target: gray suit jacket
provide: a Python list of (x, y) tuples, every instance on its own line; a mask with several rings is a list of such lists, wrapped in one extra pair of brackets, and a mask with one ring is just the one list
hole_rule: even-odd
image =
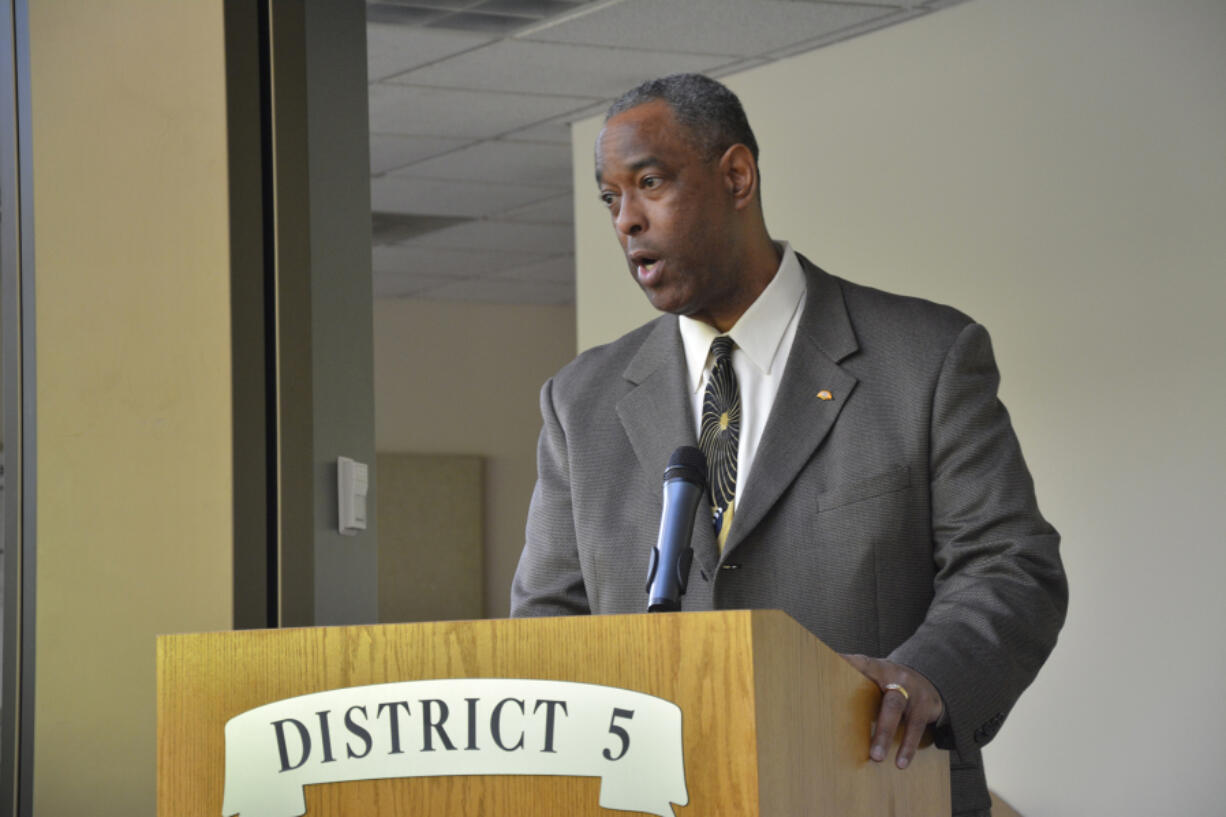
[[(952, 308), (859, 286), (828, 275), (802, 258), (807, 280), (806, 302), (779, 391), (736, 511), (724, 554), (718, 554), (708, 514), (698, 513), (693, 534), (695, 557), (683, 610), (782, 608), (835, 650), (885, 657), (920, 671), (936, 685), (947, 707), (948, 725), (938, 732), (938, 744), (951, 750), (954, 814), (988, 813), (989, 803), (979, 754), (1052, 649), (1066, 612), (1067, 587), (1058, 552), (1059, 536), (1038, 512), (1031, 479), (997, 390), (999, 378), (986, 330)], [(697, 443), (677, 318), (663, 316), (608, 345), (585, 352), (543, 386), (537, 481), (528, 518), (525, 546), (512, 589), (513, 616), (643, 612), (648, 554), (656, 539), (662, 505), (661, 476), (674, 448)]]

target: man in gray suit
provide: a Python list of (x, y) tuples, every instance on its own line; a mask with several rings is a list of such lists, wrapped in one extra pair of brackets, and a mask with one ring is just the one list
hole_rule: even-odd
[[(954, 814), (988, 814), (989, 801), (979, 754), (1053, 647), (1068, 604), (1056, 533), (1038, 512), (1032, 484), (1006, 412), (996, 395), (999, 378), (986, 330), (952, 308), (867, 288), (829, 275), (768, 235), (761, 208), (756, 143), (738, 100), (722, 85), (699, 75), (677, 75), (643, 84), (613, 103), (597, 143), (597, 180), (633, 277), (663, 316), (614, 342), (582, 354), (543, 386), (537, 484), (529, 513), (525, 547), (511, 592), (513, 616), (640, 612), (645, 608), (644, 575), (661, 515), (661, 475), (674, 448), (725, 436), (725, 448), (705, 446), (716, 470), (735, 484), (711, 500), (716, 524), (700, 512), (684, 609), (780, 608), (841, 653), (884, 691), (870, 756), (882, 762), (897, 729), (904, 735), (894, 763), (904, 769), (929, 725), (950, 757)], [(710, 402), (726, 381), (738, 400), (730, 409)]]

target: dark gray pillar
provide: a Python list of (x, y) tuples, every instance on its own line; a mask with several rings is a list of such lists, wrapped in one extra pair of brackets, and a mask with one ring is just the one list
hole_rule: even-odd
[[(273, 132), (276, 202), (279, 456), (280, 504), (281, 623), (287, 625), (362, 623), (377, 620), (377, 572), (373, 505), (374, 487), (373, 345), (365, 18), (363, 3), (328, 0), (273, 0), (271, 17)], [(343, 455), (369, 465), (368, 529), (354, 536), (341, 535), (338, 530), (336, 458)]]

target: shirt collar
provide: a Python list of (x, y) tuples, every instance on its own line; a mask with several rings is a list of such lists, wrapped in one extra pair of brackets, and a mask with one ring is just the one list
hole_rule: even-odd
[[(806, 287), (804, 274), (795, 253), (787, 242), (777, 244), (782, 249), (780, 266), (769, 284), (727, 333), (750, 360), (764, 373), (770, 374), (772, 363), (789, 323), (800, 304)], [(720, 334), (713, 326), (682, 315), (679, 319), (679, 328), (684, 349), (691, 391), (695, 392), (700, 388), (712, 340)]]

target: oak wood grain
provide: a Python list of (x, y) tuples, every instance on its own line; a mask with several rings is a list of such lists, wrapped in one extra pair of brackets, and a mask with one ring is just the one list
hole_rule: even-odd
[[(949, 815), (948, 764), (944, 751), (923, 749), (906, 772), (868, 761), (868, 727), (879, 696), (876, 687), (780, 611), (698, 613), (449, 622), (172, 635), (158, 638), (158, 814), (162, 817), (219, 817), (224, 783), (224, 724), (248, 709), (296, 695), (374, 683), (462, 677), (530, 678), (593, 683), (632, 689), (675, 702), (681, 707), (688, 805), (675, 808), (678, 816), (729, 817), (825, 815)], [(598, 806), (599, 778), (486, 775), (345, 782), (306, 787), (309, 817), (440, 814), (476, 817), (511, 815), (627, 815)]]

